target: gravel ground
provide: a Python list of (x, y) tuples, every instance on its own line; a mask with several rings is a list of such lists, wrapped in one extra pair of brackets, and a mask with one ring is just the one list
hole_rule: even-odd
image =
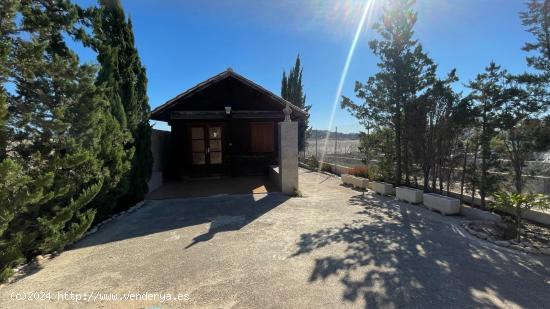
[[(235, 195), (185, 199), (148, 201), (139, 210), (114, 220), (81, 241), (73, 248), (44, 263), (43, 268), (35, 273), (0, 288), (0, 308), (71, 308), (90, 307), (113, 308), (262, 308), (266, 307), (297, 308), (403, 308), (469, 308), (474, 307), (497, 308), (540, 308), (548, 306), (550, 294), (550, 258), (531, 255), (496, 246), (471, 236), (460, 227), (462, 217), (444, 217), (420, 207), (397, 202), (390, 198), (360, 192), (341, 186), (337, 177), (300, 170), (300, 183), (304, 198), (291, 198), (278, 194)], [(110, 294), (126, 300), (102, 300)], [(14, 298), (39, 298), (43, 300), (18, 300)]]

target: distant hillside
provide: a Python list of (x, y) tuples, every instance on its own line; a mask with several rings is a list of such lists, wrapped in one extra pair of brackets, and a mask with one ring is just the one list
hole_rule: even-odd
[[(355, 140), (359, 139), (359, 133), (344, 133), (338, 132), (338, 140)], [(317, 135), (319, 139), (324, 138), (325, 138), (328, 131), (326, 130), (312, 130), (310, 137), (310, 139), (315, 139), (317, 133), (319, 135)], [(336, 137), (336, 132), (330, 132), (330, 139), (335, 139)]]

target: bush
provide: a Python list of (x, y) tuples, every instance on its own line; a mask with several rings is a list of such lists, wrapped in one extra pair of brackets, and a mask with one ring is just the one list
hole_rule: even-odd
[(521, 229), (524, 212), (533, 208), (545, 209), (550, 208), (550, 198), (541, 194), (523, 194), (504, 192), (499, 192), (494, 195), (495, 201), (494, 206), (497, 208), (513, 210), (514, 216), (516, 238), (518, 242), (521, 240)]
[(374, 181), (383, 181), (383, 177), (378, 166), (376, 165), (372, 165), (367, 171), (367, 175), (369, 180)]
[(319, 161), (316, 156), (312, 155), (306, 161), (306, 163), (310, 166), (314, 168), (318, 168), (319, 166)]
[(331, 165), (329, 164), (323, 163), (321, 167), (321, 170), (325, 172), (332, 173), (333, 173), (333, 170)]
[(367, 166), (356, 166), (348, 170), (348, 174), (359, 177), (368, 178), (369, 178), (369, 170)]

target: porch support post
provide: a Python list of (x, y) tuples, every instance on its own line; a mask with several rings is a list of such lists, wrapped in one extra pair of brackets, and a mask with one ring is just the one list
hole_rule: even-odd
[(284, 194), (293, 195), (295, 190), (299, 189), (298, 180), (298, 122), (285, 121), (278, 123), (279, 143), (278, 141), (279, 149), (278, 148), (279, 156), (279, 163), (280, 185), (281, 190)]

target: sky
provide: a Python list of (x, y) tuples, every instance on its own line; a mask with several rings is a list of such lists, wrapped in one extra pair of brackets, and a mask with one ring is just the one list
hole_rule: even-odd
[[(148, 77), (148, 92), (151, 108), (158, 106), (189, 88), (230, 67), (240, 74), (279, 95), (283, 69), (288, 72), (299, 53), (304, 67), (303, 82), (310, 110), (310, 125), (315, 129), (336, 129), (340, 132), (357, 132), (363, 130), (357, 119), (338, 107), (331, 124), (331, 114), (343, 69), (367, 0), (273, 0), (199, 0), (193, 1), (177, 0), (121, 0), (126, 12), (132, 19), (136, 44)], [(519, 12), (525, 9), (524, 0), (417, 0), (416, 9), (418, 13), (415, 36), (438, 65), (441, 77), (455, 67), (461, 80), (454, 88), (468, 92), (464, 85), (493, 60), (514, 74), (527, 70), (525, 60), (526, 54), (520, 48), (533, 38), (520, 23)], [(369, 17), (361, 30), (342, 90), (343, 95), (354, 98), (355, 81), (364, 81), (376, 73), (378, 60), (368, 48), (368, 42), (378, 36), (372, 29), (372, 24), (380, 14), (382, 0), (376, 0)], [(79, 53), (83, 62), (93, 62), (95, 58), (92, 52), (80, 49)], [(75, 1), (83, 6), (94, 5), (94, 0)], [(155, 128), (168, 129), (167, 124), (155, 123)]]

